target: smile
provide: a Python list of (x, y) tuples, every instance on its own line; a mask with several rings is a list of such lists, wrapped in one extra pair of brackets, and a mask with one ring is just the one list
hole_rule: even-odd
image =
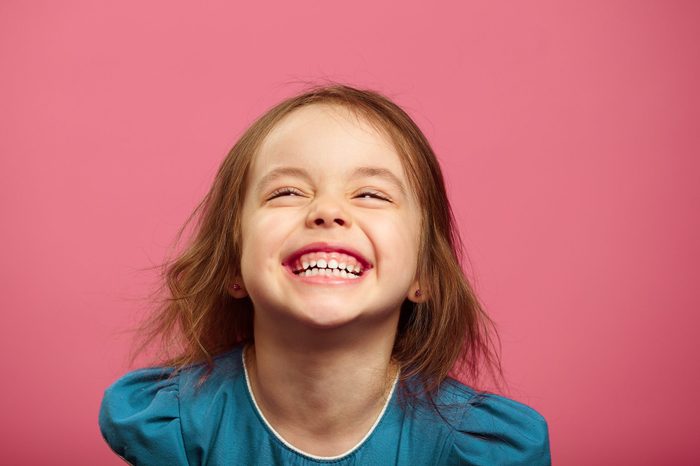
[(300, 256), (293, 265), (292, 270), (295, 275), (312, 276), (332, 276), (353, 279), (357, 279), (362, 273), (362, 267), (354, 257), (346, 254), (338, 253), (313, 252)]
[(370, 268), (367, 268), (353, 256), (339, 252), (328, 252), (316, 251), (300, 255), (286, 265), (286, 269), (296, 278), (305, 282), (323, 284), (338, 284), (355, 283), (361, 280), (364, 275)]
[(342, 247), (334, 247), (324, 243), (316, 243), (302, 248), (289, 256), (282, 265), (296, 277), (312, 283), (348, 283), (360, 279), (372, 266), (363, 256), (354, 250)]

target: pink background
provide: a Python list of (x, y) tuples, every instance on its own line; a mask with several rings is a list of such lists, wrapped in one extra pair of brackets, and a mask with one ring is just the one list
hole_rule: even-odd
[(205, 193), (222, 158), (244, 128), (267, 107), (300, 88), (299, 81), (333, 79), (375, 88), (389, 94), (415, 117), (438, 152), (472, 263), (477, 289), (501, 329), (504, 363), (513, 397), (537, 408), (549, 421), (554, 464), (570, 465), (623, 465), (698, 464), (698, 310), (700, 119), (700, 4), (693, 1), (569, 1), (416, 3), (303, 1), (267, 3), (211, 2), (195, 7), (193, 2), (4, 1), (0, 6), (0, 151), (2, 358), (0, 457), (5, 464), (122, 464), (101, 439), (96, 420), (103, 389), (127, 369), (128, 329), (146, 305), (141, 301), (155, 275), (141, 270), (161, 260), (177, 229)]

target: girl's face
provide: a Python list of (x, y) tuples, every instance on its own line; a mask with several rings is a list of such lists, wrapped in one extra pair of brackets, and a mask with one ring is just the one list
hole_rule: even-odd
[(388, 139), (345, 108), (323, 104), (315, 104), (298, 109), (284, 118), (265, 139), (251, 164), (242, 218), (242, 246), (241, 273), (244, 286), (254, 304), (255, 312), (285, 319), (290, 317), (306, 325), (325, 328), (336, 327), (360, 319), (397, 316), (404, 298), (413, 296), (420, 231), (420, 209), (406, 177), (398, 154)]

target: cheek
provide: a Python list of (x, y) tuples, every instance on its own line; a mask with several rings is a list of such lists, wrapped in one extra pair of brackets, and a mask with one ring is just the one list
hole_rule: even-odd
[(279, 216), (251, 215), (242, 219), (242, 253), (241, 266), (244, 279), (253, 276), (256, 272), (260, 272), (263, 268), (270, 269), (274, 268), (278, 265), (280, 250), (287, 232), (283, 226), (287, 223)]
[(389, 272), (402, 282), (413, 279), (417, 268), (417, 258), (419, 242), (419, 236), (417, 232), (417, 228), (411, 223), (402, 218), (398, 218), (393, 221), (374, 225), (374, 236), (385, 270)]

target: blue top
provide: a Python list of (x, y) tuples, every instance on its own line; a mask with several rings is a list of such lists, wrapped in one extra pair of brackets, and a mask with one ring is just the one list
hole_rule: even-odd
[(133, 371), (118, 380), (106, 390), (99, 415), (99, 424), (105, 440), (116, 453), (134, 465), (332, 465), (336, 466), (357, 465), (551, 465), (547, 424), (541, 415), (525, 405), (497, 395), (481, 394), (455, 380), (447, 379), (440, 388), (437, 402), (445, 405), (449, 424), (428, 407), (400, 404), (395, 389), (374, 427), (358, 445), (344, 454), (332, 458), (315, 456), (301, 451), (284, 441), (265, 420), (250, 392), (240, 346), (216, 357), (214, 368), (204, 383), (197, 388), (198, 378), (207, 371), (204, 364), (194, 365), (176, 373), (170, 368), (150, 368)]

